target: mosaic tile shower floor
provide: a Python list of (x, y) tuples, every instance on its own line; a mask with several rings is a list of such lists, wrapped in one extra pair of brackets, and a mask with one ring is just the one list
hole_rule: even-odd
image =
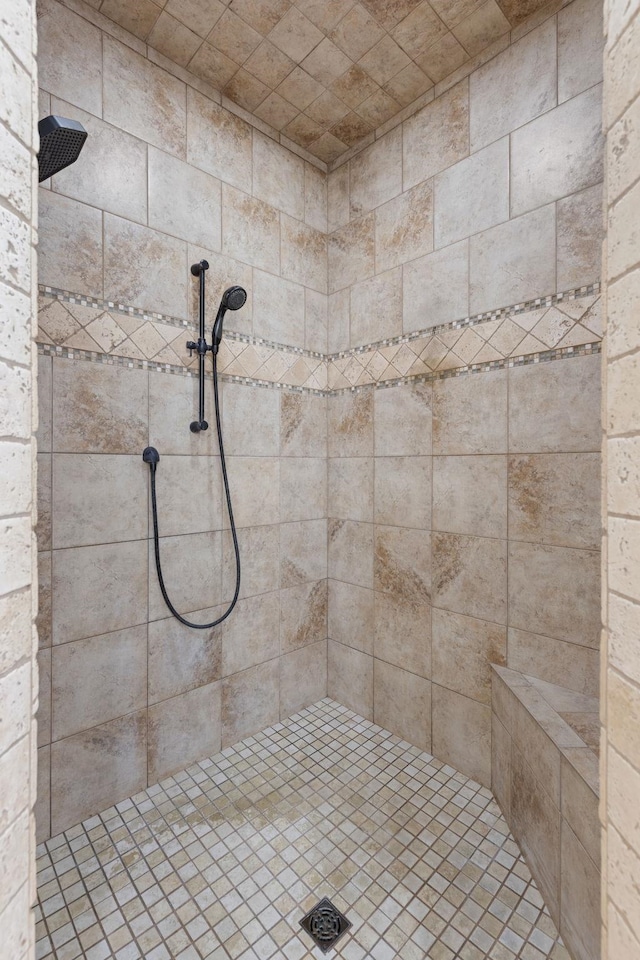
[(448, 766), (330, 700), (324, 701), (175, 775), (48, 841), (38, 849), (37, 957), (41, 960), (106, 960), (253, 960), (323, 958), (298, 922), (316, 902), (327, 895), (354, 925), (327, 957), (381, 960), (484, 960), (569, 960), (527, 867), (490, 792)]

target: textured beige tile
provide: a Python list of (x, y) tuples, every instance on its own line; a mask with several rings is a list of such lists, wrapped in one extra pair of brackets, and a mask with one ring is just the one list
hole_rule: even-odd
[[(168, 376), (163, 373), (149, 372), (149, 442), (158, 448), (161, 458), (160, 471), (165, 463), (165, 456), (177, 454), (188, 455), (212, 455), (217, 452), (217, 443), (214, 429), (195, 434), (190, 431), (189, 424), (197, 417), (198, 407), (198, 379), (175, 376)], [(213, 402), (211, 393), (208, 388), (205, 394), (206, 416), (210, 416)], [(224, 384), (220, 387), (223, 396), (228, 385)], [(147, 440), (142, 439), (143, 446)]]
[(426, 181), (442, 170), (446, 169), (469, 154), (469, 87), (466, 79), (433, 101), (403, 124), (403, 183), (404, 189)]
[(170, 235), (202, 245), (212, 250), (221, 250), (221, 194), (220, 183), (205, 173), (182, 161), (150, 146), (149, 151), (149, 225), (154, 228)]
[(82, 547), (55, 551), (53, 557), (52, 589), (53, 593), (53, 642), (57, 644), (102, 634), (145, 622), (147, 617), (147, 545), (145, 541), (132, 542)]
[(217, 49), (207, 41), (202, 44), (189, 63), (189, 71), (213, 87), (219, 89), (224, 89), (238, 71), (238, 64)]
[(100, 31), (85, 19), (61, 4), (57, 4), (38, 17), (38, 77), (40, 85), (48, 92), (98, 116), (102, 115), (102, 37)]
[(602, 243), (604, 232), (602, 212), (603, 190), (602, 185), (598, 184), (572, 196), (566, 197), (558, 201), (557, 208), (557, 279), (558, 289), (565, 290), (592, 283), (602, 276)]
[(222, 686), (222, 744), (223, 748), (278, 721), (279, 717), (279, 664), (277, 659), (251, 668), (224, 680)]
[(329, 35), (338, 46), (354, 60), (358, 60), (382, 38), (384, 31), (365, 8), (359, 3), (355, 3), (351, 8), (340, 20)]
[[(31, 474), (31, 450), (27, 447), (18, 448), (17, 444), (0, 444), (3, 454), (6, 488), (0, 487), (0, 508), (3, 514), (15, 513), (22, 506), (25, 511), (31, 508), (30, 498), (24, 497), (24, 507), (16, 497), (17, 487), (26, 488), (25, 480), (27, 473)], [(37, 454), (37, 516), (36, 533), (39, 552), (51, 550), (51, 515), (52, 469), (51, 456), (44, 454)], [(23, 489), (23, 493), (29, 495), (30, 489)]]
[(595, 648), (599, 645), (600, 623), (599, 594), (599, 577), (600, 563), (599, 554), (591, 551), (524, 543), (511, 542), (509, 549), (509, 621), (511, 626)]
[(327, 577), (327, 522), (323, 519), (280, 524), (280, 568), (281, 584), (283, 588), (320, 580)]
[(373, 585), (373, 525), (351, 521), (331, 519), (328, 524), (328, 577), (371, 589)]
[(109, 300), (183, 318), (187, 316), (187, 286), (188, 280), (186, 243), (157, 231), (110, 214), (105, 214), (105, 297)]
[(504, 626), (434, 609), (432, 619), (432, 676), (435, 683), (483, 703), (491, 704), (491, 663), (502, 664), (506, 663), (507, 632)]
[(367, 279), (353, 285), (350, 292), (350, 345), (354, 347), (382, 340), (387, 337), (397, 336), (402, 333), (402, 274), (400, 268), (396, 268)]
[(37, 731), (37, 741), (39, 747), (49, 744), (52, 739), (52, 653), (50, 648), (39, 649), (37, 656), (38, 682), (38, 705), (36, 713)]
[(419, 530), (397, 527), (375, 526), (374, 584), (376, 590), (419, 603), (429, 603), (431, 599), (431, 540), (429, 534)]
[(429, 605), (389, 593), (375, 592), (375, 617), (374, 654), (377, 661), (383, 660), (425, 678), (431, 677), (431, 609)]
[(431, 685), (429, 681), (390, 664), (375, 659), (374, 664), (374, 722), (421, 749), (429, 751), (431, 747)]
[(239, 601), (231, 616), (224, 623), (222, 630), (222, 676), (226, 677), (276, 657), (279, 651), (279, 621), (280, 613), (279, 594), (275, 592), (251, 597)]
[(244, 64), (244, 69), (270, 88), (275, 89), (284, 78), (290, 73), (294, 66), (294, 62), (268, 40), (263, 40)]
[(509, 138), (505, 137), (450, 167), (435, 178), (435, 201), (434, 232), (436, 248), (444, 247), (503, 222), (509, 219)]
[(399, 127), (355, 156), (350, 163), (350, 192), (351, 216), (355, 218), (367, 213), (400, 193), (402, 189), (402, 133)]
[(431, 252), (433, 248), (433, 190), (431, 182), (426, 182), (406, 191), (400, 196), (379, 207), (376, 211), (376, 269), (380, 271), (408, 262)]
[(505, 541), (438, 533), (433, 535), (433, 605), (455, 612), (497, 623), (505, 623), (507, 618), (507, 546)]
[[(532, 702), (531, 706), (535, 708), (535, 713), (530, 712), (528, 704), (517, 702), (513, 713), (512, 730), (514, 746), (520, 750), (528, 765), (535, 780), (540, 783), (555, 805), (560, 806), (561, 790), (560, 772), (561, 768), (561, 752), (554, 739), (546, 733), (539, 720), (545, 719), (547, 728), (554, 734), (559, 728), (559, 719), (556, 713), (537, 697), (534, 689), (530, 688), (527, 692), (528, 697)], [(578, 743), (578, 738), (574, 740), (571, 732), (564, 730), (557, 739)]]
[(281, 419), (280, 428), (281, 456), (310, 456), (314, 457), (326, 455), (327, 431), (327, 402), (325, 398), (285, 391), (280, 398)]
[(554, 20), (548, 20), (473, 73), (470, 82), (471, 125), (470, 129), (471, 149), (475, 151), (523, 125), (556, 105), (557, 66), (556, 61), (556, 26)]
[(330, 457), (364, 457), (373, 455), (373, 426), (374, 392), (368, 390), (355, 393), (346, 393), (330, 398), (328, 404), (328, 436), (329, 442), (328, 451)]
[(319, 458), (282, 458), (280, 465), (280, 519), (284, 522), (327, 518), (327, 467), (326, 460)]
[(431, 525), (432, 471), (431, 457), (377, 457), (375, 463), (375, 523), (429, 530)]
[(209, 42), (219, 51), (239, 65), (243, 63), (255, 49), (261, 41), (261, 35), (244, 20), (228, 7), (217, 22), (214, 29), (208, 38)]
[(325, 640), (306, 646), (280, 657), (280, 719), (288, 716), (326, 696), (327, 686), (327, 644)]
[(277, 456), (279, 452), (280, 408), (280, 395), (274, 390), (261, 390), (234, 383), (224, 383), (224, 396), (223, 424), (225, 440), (225, 449), (227, 456)]
[(195, 166), (233, 186), (250, 194), (252, 187), (252, 130), (244, 121), (189, 87), (187, 98), (188, 133), (187, 140), (187, 161)]
[(290, 8), (288, 12), (283, 16), (269, 34), (269, 39), (281, 50), (297, 63), (300, 63), (323, 38), (321, 31), (297, 8)]
[[(222, 627), (196, 631), (181, 624), (172, 617), (148, 624), (148, 697), (150, 703), (155, 703), (213, 683), (221, 678)], [(205, 612), (210, 621), (223, 612), (222, 608), (214, 608)]]
[(433, 454), (485, 454), (505, 453), (507, 448), (507, 378), (504, 373), (496, 372), (475, 377), (465, 376), (438, 381), (434, 384), (433, 403)]
[(38, 453), (49, 452), (52, 448), (52, 359), (44, 356), (37, 356), (37, 385), (38, 407), (38, 426), (36, 435)]
[(324, 640), (327, 636), (327, 618), (328, 600), (327, 579), (298, 585), (280, 591), (280, 653), (289, 653), (301, 647)]
[(575, 954), (589, 960), (597, 960), (600, 955), (601, 932), (600, 919), (601, 886), (600, 873), (567, 823), (563, 820), (562, 833), (561, 904), (560, 929), (564, 941)]
[(59, 645), (54, 648), (52, 666), (53, 740), (59, 740), (95, 726), (144, 708), (147, 700), (147, 632), (145, 624), (106, 635)]
[(148, 38), (149, 45), (180, 66), (186, 67), (192, 57), (201, 44), (201, 37), (195, 33), (179, 20), (174, 18), (166, 10), (161, 13)]
[[(237, 531), (241, 561), (241, 576), (240, 597), (248, 597), (273, 591), (280, 587), (280, 562), (279, 529), (278, 525), (262, 525), (242, 528)], [(236, 578), (236, 565), (231, 532), (227, 529), (223, 535), (223, 594), (225, 602), (229, 602), (234, 595)]]
[(476, 456), (470, 457), (434, 457), (433, 468), (433, 528), (442, 531), (480, 536), (503, 538), (507, 536), (507, 458), (503, 456)]
[(508, 665), (513, 670), (551, 682), (561, 677), (564, 685), (572, 690), (591, 695), (597, 696), (599, 684), (599, 655), (597, 650), (516, 629), (510, 628), (508, 644)]
[(251, 197), (225, 184), (222, 191), (223, 201), (223, 252), (227, 255), (278, 275), (280, 263), (280, 227), (278, 212), (266, 203)]
[(491, 770), (491, 789), (505, 818), (510, 817), (511, 748), (511, 738), (494, 711), (491, 718), (491, 747), (492, 751)]
[(46, 552), (38, 554), (37, 566), (38, 570), (38, 614), (36, 620), (36, 624), (38, 636), (38, 644), (40, 648), (51, 646), (52, 640), (52, 598), (51, 594), (52, 560), (51, 553)]
[(510, 29), (510, 23), (495, 0), (488, 0), (452, 29), (456, 38), (471, 56), (478, 54), (494, 41), (508, 33)]
[(558, 101), (563, 102), (590, 88), (602, 80), (603, 68), (603, 11), (601, 5), (593, 0), (579, 0), (558, 12)]
[(121, 26), (130, 33), (143, 40), (147, 38), (161, 12), (160, 8), (164, 3), (157, 3), (152, 0), (144, 0), (134, 5), (129, 4), (124, 0), (104, 0), (101, 6), (101, 11), (103, 15)]
[(304, 347), (305, 322), (305, 291), (301, 285), (271, 274), (254, 270), (254, 301), (253, 305), (255, 328), (259, 336), (277, 343), (300, 348)]
[(39, 208), (38, 279), (41, 283), (99, 298), (103, 296), (102, 241), (102, 213), (98, 210), (49, 191), (40, 191)]
[(417, 58), (418, 65), (430, 78), (433, 82), (437, 83), (454, 73), (468, 58), (468, 54), (452, 33), (447, 31), (443, 37)]
[[(157, 468), (157, 501), (160, 532), (165, 537), (220, 529), (227, 523), (226, 504), (223, 508), (220, 464), (218, 457), (198, 457), (164, 456)], [(149, 482), (146, 475), (140, 476), (139, 485), (145, 489)], [(148, 530), (153, 533), (152, 520), (150, 515)], [(136, 475), (140, 470), (139, 463), (136, 463)], [(146, 535), (146, 526), (141, 536)]]
[(328, 264), (329, 292), (334, 293), (343, 288), (373, 275), (375, 271), (375, 217), (371, 214), (336, 230), (329, 238), (328, 251)]
[(50, 811), (51, 807), (50, 796), (50, 760), (51, 748), (48, 746), (37, 749), (37, 797), (34, 810), (36, 825), (36, 842), (41, 843), (51, 835), (51, 822)]
[(144, 788), (147, 782), (147, 711), (140, 711), (74, 735), (54, 744), (51, 749), (51, 828), (54, 835)]
[(279, 522), (279, 464), (275, 458), (267, 458), (233, 457), (228, 460), (228, 472), (233, 493), (234, 516), (238, 527), (249, 527), (261, 524), (271, 524)]
[(509, 447), (512, 452), (597, 452), (600, 448), (600, 357), (576, 357), (567, 363), (549, 363), (510, 369), (509, 374)]
[(369, 654), (373, 654), (374, 624), (374, 592), (352, 584), (329, 579), (328, 634), (331, 639)]
[(561, 776), (562, 790), (562, 815), (594, 864), (600, 866), (600, 848), (601, 842), (598, 812), (598, 789), (594, 790), (592, 784), (598, 787), (599, 774), (597, 758), (591, 751), (584, 749), (573, 749), (569, 748), (562, 760)]
[(217, 682), (203, 686), (168, 700), (150, 706), (148, 722), (149, 778), (151, 782), (157, 781), (198, 760), (212, 755), (219, 751), (221, 744), (221, 684)]
[(373, 522), (373, 487), (374, 465), (373, 458), (331, 458), (328, 462), (328, 492), (329, 514), (335, 518), (369, 522)]
[(258, 132), (253, 133), (253, 192), (256, 197), (300, 220), (304, 218), (304, 196), (305, 162), (279, 144)]
[(432, 390), (431, 383), (413, 382), (389, 389), (375, 390), (375, 456), (426, 455), (431, 454), (431, 412)]
[(432, 688), (432, 753), (439, 759), (451, 765), (466, 775), (486, 786), (491, 783), (491, 710), (489, 706), (482, 704), (433, 683)]
[[(160, 551), (163, 574), (171, 602), (183, 616), (213, 606), (222, 602), (221, 571), (221, 545), (222, 535), (217, 532), (160, 537)], [(149, 620), (158, 620), (167, 616), (167, 607), (162, 597), (158, 583), (152, 542), (150, 542), (148, 559), (149, 581)]]
[(326, 354), (328, 347), (328, 298), (326, 294), (307, 288), (305, 292), (305, 349), (315, 351)]
[(328, 232), (331, 233), (337, 229), (346, 225), (350, 219), (349, 178), (349, 165), (345, 164), (327, 176), (327, 199), (328, 221)]
[(328, 353), (334, 353), (349, 350), (350, 324), (350, 290), (348, 286), (338, 292), (328, 296)]
[(368, 719), (373, 720), (374, 666), (374, 658), (329, 639), (328, 644), (328, 695)]
[(306, 224), (281, 214), (281, 270), (284, 277), (323, 293), (327, 293), (327, 241), (323, 233)]

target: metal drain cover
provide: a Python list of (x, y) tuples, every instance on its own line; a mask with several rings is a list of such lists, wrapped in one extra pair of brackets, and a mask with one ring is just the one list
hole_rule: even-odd
[(328, 898), (324, 898), (300, 921), (300, 925), (306, 930), (324, 953), (329, 951), (352, 925), (331, 902)]

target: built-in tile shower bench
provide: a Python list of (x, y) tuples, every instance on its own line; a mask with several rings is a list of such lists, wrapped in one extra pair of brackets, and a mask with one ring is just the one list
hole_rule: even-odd
[(492, 790), (520, 847), (565, 943), (575, 960), (597, 960), (600, 956), (600, 859), (598, 762), (599, 703), (596, 699), (494, 664), (492, 682)]

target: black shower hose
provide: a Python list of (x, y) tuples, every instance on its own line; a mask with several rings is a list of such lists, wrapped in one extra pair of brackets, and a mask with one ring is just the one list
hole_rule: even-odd
[(215, 416), (222, 475), (223, 479), (227, 507), (235, 554), (236, 570), (236, 583), (233, 599), (223, 615), (211, 622), (201, 624), (188, 621), (174, 607), (168, 595), (162, 572), (160, 555), (156, 490), (156, 470), (159, 457), (156, 450), (154, 459), (149, 461), (150, 470), (155, 560), (158, 579), (163, 598), (172, 615), (182, 624), (193, 629), (209, 629), (218, 625), (227, 619), (236, 605), (240, 591), (241, 567), (238, 539), (233, 512), (224, 449), (219, 402), (217, 363), (217, 352), (213, 351), (213, 377)]

